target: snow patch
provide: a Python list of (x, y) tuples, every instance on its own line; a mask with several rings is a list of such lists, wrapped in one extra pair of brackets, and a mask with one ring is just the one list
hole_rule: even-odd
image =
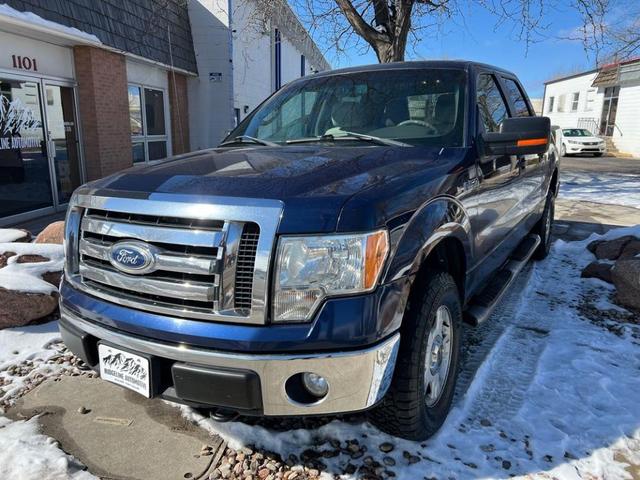
[(627, 174), (593, 173), (580, 173), (562, 172), (560, 179), (560, 194), (563, 199), (627, 206), (640, 209), (640, 178), (636, 175)]
[(28, 421), (11, 421), (4, 417), (0, 417), (0, 478), (7, 479), (37, 479), (60, 480), (66, 479), (79, 480), (95, 479), (95, 477), (86, 471), (82, 471), (83, 467), (75, 461), (73, 457), (67, 455), (57, 446), (57, 442), (53, 438), (40, 434), (36, 416)]
[(0, 243), (6, 243), (13, 242), (24, 237), (27, 235), (24, 231), (16, 229), (0, 229)]
[(43, 18), (31, 12), (23, 12), (15, 9), (6, 4), (0, 4), (0, 15), (6, 16), (32, 24), (40, 26), (65, 34), (77, 37), (94, 43), (103, 44), (97, 36), (96, 36), (75, 28), (66, 26)]
[[(38, 293), (49, 294), (57, 291), (57, 287), (43, 280), (41, 276), (48, 272), (62, 272), (64, 260), (64, 253), (62, 245), (52, 244), (18, 243), (0, 243), (0, 253), (11, 252), (16, 254), (8, 258), (6, 267), (0, 269), (0, 288), (28, 293)], [(39, 255), (50, 259), (44, 262), (24, 263), (17, 263), (17, 258), (22, 255)]]

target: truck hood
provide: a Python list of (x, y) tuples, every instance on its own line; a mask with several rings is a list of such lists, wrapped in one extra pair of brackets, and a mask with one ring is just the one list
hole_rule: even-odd
[(174, 157), (150, 166), (136, 166), (87, 185), (97, 194), (109, 196), (151, 195), (155, 193), (203, 196), (207, 195), (277, 199), (283, 202), (285, 207), (279, 233), (312, 232), (326, 232), (335, 230), (342, 207), (347, 200), (360, 192), (398, 177), (437, 166), (444, 149), (434, 148), (413, 148), (369, 146), (345, 147), (339, 146), (306, 145), (302, 146), (273, 147), (221, 148), (201, 151)]

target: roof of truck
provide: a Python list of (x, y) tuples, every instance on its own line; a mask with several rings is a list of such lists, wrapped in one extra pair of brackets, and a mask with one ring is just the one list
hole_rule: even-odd
[(327, 76), (339, 74), (345, 74), (372, 71), (385, 70), (414, 69), (445, 68), (468, 70), (471, 67), (479, 67), (502, 72), (511, 75), (515, 74), (499, 67), (478, 62), (463, 60), (430, 60), (428, 61), (411, 61), (375, 64), (351, 67), (320, 72), (313, 76)]

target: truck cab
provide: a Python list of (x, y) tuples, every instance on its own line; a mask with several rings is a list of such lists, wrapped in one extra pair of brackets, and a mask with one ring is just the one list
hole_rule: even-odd
[(367, 66), (326, 72), (291, 82), (253, 111), (217, 148), (172, 157), (148, 166), (138, 166), (78, 188), (70, 202), (65, 225), (66, 265), (60, 293), (60, 330), (66, 345), (104, 378), (149, 397), (158, 396), (194, 406), (211, 408), (220, 420), (241, 415), (292, 416), (368, 411), (379, 428), (404, 438), (423, 439), (434, 433), (446, 418), (455, 387), (463, 322), (472, 326), (485, 320), (525, 263), (532, 257), (544, 258), (549, 250), (554, 201), (558, 188), (558, 166), (547, 117), (536, 117), (517, 76), (498, 68), (473, 62), (439, 61)]

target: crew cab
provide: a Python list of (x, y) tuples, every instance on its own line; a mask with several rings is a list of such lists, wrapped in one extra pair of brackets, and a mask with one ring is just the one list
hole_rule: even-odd
[(531, 256), (542, 260), (549, 251), (558, 179), (558, 156), (550, 140), (549, 118), (537, 117), (516, 75), (489, 65), (459, 61), (429, 61), (367, 66), (326, 72), (294, 81), (275, 93), (240, 123), (218, 147), (174, 157), (149, 166), (138, 166), (80, 187), (74, 194), (67, 213), (65, 232), (66, 263), (60, 298), (62, 336), (69, 348), (107, 379), (148, 397), (157, 396), (208, 409), (220, 421), (241, 415), (296, 416), (368, 411), (373, 422), (386, 432), (411, 439), (423, 439), (437, 431), (450, 409), (458, 371), (463, 323), (473, 326), (487, 320), (496, 304)]

